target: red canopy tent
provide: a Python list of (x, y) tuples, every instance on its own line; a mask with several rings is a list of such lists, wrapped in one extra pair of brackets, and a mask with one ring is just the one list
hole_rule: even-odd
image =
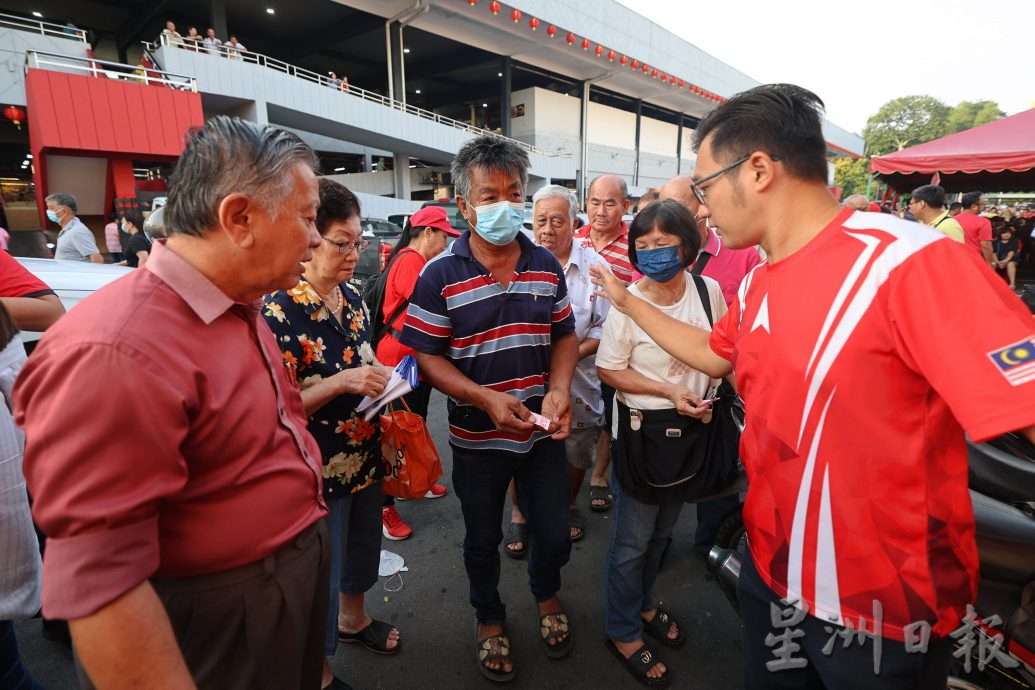
[(878, 178), (900, 192), (906, 192), (930, 182), (936, 172), (940, 177), (939, 184), (949, 192), (963, 192), (980, 190), (995, 191), (1035, 191), (1035, 108), (1012, 116), (893, 153), (871, 159), (871, 172), (879, 173)]

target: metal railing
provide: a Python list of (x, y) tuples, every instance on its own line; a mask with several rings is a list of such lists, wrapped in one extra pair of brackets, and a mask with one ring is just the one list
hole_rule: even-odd
[(86, 34), (85, 30), (44, 21), (0, 13), (0, 26), (5, 26), (40, 34), (42, 35), (80, 41), (86, 44)]
[(141, 66), (136, 66), (84, 57), (70, 56), (31, 50), (26, 52), (26, 71), (30, 68), (49, 69), (55, 71), (70, 71), (96, 77), (105, 77), (116, 80), (151, 85), (163, 85), (176, 89), (197, 92), (196, 80), (192, 77)]
[[(462, 121), (456, 120), (361, 88), (342, 80), (329, 77), (262, 54), (224, 44), (220, 46), (211, 47), (185, 39), (179, 40), (162, 33), (159, 37), (159, 45), (227, 58), (264, 67), (329, 88), (339, 91), (344, 95), (357, 97), (475, 135), (487, 134), (512, 141), (528, 152), (550, 157), (573, 159), (573, 153), (541, 148)], [(155, 43), (143, 42), (144, 49), (154, 52)]]

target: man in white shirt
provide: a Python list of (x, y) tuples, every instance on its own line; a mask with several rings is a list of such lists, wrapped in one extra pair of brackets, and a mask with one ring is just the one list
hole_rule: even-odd
[(71, 194), (57, 192), (46, 197), (47, 218), (51, 221), (59, 224), (61, 228), (57, 238), (54, 258), (58, 260), (87, 261), (94, 263), (103, 263), (103, 257), (99, 250), (92, 232), (76, 217), (77, 201)]
[(216, 37), (215, 29), (208, 27), (205, 38), (201, 41), (208, 53), (214, 54), (218, 54), (221, 46), (222, 46), (222, 41)]

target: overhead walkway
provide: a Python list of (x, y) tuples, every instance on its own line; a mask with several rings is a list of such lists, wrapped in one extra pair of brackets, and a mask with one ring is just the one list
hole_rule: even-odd
[[(156, 56), (162, 69), (192, 76), (206, 104), (218, 105), (224, 110), (251, 117), (258, 121), (285, 126), (393, 152), (397, 156), (411, 157), (438, 164), (447, 164), (465, 142), (489, 131), (350, 85), (345, 86), (324, 76), (257, 53), (224, 49), (214, 53), (165, 43), (163, 36), (163, 44), (145, 46)], [(575, 179), (577, 166), (572, 153), (547, 150), (513, 139), (528, 152), (531, 164), (530, 175), (547, 179)]]

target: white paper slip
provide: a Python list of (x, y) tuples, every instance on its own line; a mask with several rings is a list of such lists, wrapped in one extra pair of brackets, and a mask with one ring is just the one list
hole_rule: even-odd
[(533, 412), (533, 417), (532, 421), (535, 425), (540, 427), (545, 430), (549, 429), (551, 422), (549, 418)]

